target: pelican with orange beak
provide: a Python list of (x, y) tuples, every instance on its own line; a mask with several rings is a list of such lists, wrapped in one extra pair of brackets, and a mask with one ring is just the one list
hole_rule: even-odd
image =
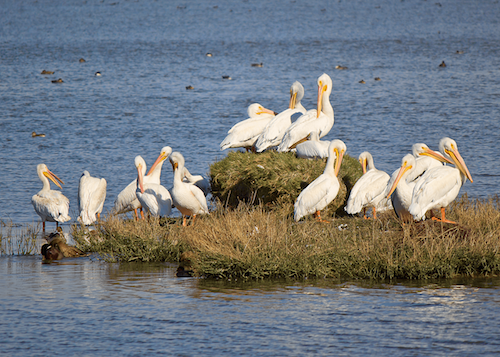
[(257, 103), (253, 103), (248, 108), (248, 112), (249, 118), (236, 124), (229, 130), (227, 135), (220, 145), (221, 150), (225, 150), (229, 148), (245, 148), (247, 152), (253, 149), (255, 143), (266, 127), (275, 117), (276, 113), (268, 109)]
[(310, 110), (300, 117), (288, 128), (284, 134), (282, 142), (278, 147), (278, 152), (285, 152), (296, 147), (299, 144), (307, 140), (308, 135), (313, 131), (317, 132), (319, 138), (324, 137), (331, 129), (334, 123), (334, 111), (329, 99), (332, 89), (332, 80), (327, 74), (323, 74), (317, 79), (318, 89), (317, 109)]
[(65, 183), (57, 176), (49, 170), (45, 164), (39, 164), (37, 167), (37, 172), (39, 177), (43, 184), (43, 188), (36, 194), (32, 198), (32, 203), (36, 213), (40, 216), (43, 226), (43, 233), (45, 233), (45, 221), (56, 222), (56, 229), (60, 221), (62, 223), (70, 220), (69, 211), (69, 199), (59, 191), (51, 190), (49, 179), (57, 186), (62, 189), (61, 184)]
[(346, 151), (346, 144), (340, 140), (333, 140), (329, 146), (329, 154), (325, 168), (323, 173), (306, 187), (299, 195), (294, 205), (294, 218), (297, 222), (303, 217), (312, 213), (316, 220), (327, 223), (329, 222), (321, 219), (319, 212), (335, 199), (340, 188), (340, 184), (338, 179), (338, 175), (343, 157)]
[(258, 152), (262, 152), (265, 150), (280, 144), (286, 131), (292, 124), (292, 116), (298, 113), (304, 114), (306, 110), (301, 103), (301, 101), (304, 95), (304, 88), (300, 82), (297, 81), (292, 84), (290, 91), (290, 96), (289, 107), (277, 115), (268, 123), (255, 143), (255, 150)]
[(445, 208), (457, 197), (462, 186), (468, 178), (473, 183), (471, 175), (465, 163), (458, 150), (456, 142), (452, 139), (446, 137), (440, 140), (439, 147), (440, 151), (445, 158), (450, 159), (454, 163), (455, 167), (447, 166), (436, 167), (427, 171), (417, 182), (413, 191), (412, 201), (408, 210), (415, 220), (421, 220), (425, 219), (425, 214), (428, 210), (437, 209), (441, 209), (441, 219), (434, 217), (431, 219), (443, 222), (457, 224), (453, 221), (447, 220), (445, 216)]
[(136, 195), (142, 207), (153, 217), (165, 217), (170, 214), (172, 206), (172, 201), (170, 193), (165, 187), (160, 184), (152, 183), (144, 183), (144, 177), (146, 169), (146, 165), (144, 160), (141, 156), (137, 156), (134, 162), (138, 173)]

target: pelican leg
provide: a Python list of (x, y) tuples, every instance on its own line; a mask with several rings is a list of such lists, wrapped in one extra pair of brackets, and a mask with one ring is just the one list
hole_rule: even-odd
[(441, 219), (434, 217), (432, 217), (432, 220), (440, 221), (444, 223), (458, 224), (456, 222), (449, 220), (448, 221), (445, 217), (445, 209), (443, 206), (441, 209)]
[(363, 218), (365, 219), (369, 219), (366, 215), (366, 208), (363, 208)]
[(196, 215), (197, 214), (193, 214), (192, 219), (193, 217), (192, 222), (192, 226), (193, 226), (195, 221)]
[(135, 215), (135, 220), (138, 221), (139, 220), (138, 215), (137, 209), (138, 208), (134, 209)]
[(42, 224), (43, 230), (43, 234), (45, 234), (45, 221), (43, 221)]
[(142, 220), (144, 220), (145, 219), (144, 214), (142, 207), (138, 210), (140, 210)]
[(376, 208), (374, 207), (372, 208), (373, 210), (372, 214), (373, 212), (373, 218), (374, 220), (377, 219), (376, 216)]
[(321, 219), (320, 215), (320, 211), (316, 211), (313, 215), (313, 216), (318, 222), (325, 223), (330, 223), (329, 221), (323, 220)]
[(183, 222), (182, 226), (186, 227), (187, 225), (186, 219), (187, 220), (186, 216), (183, 215)]
[(97, 218), (99, 222), (100, 220), (100, 213), (97, 213)]

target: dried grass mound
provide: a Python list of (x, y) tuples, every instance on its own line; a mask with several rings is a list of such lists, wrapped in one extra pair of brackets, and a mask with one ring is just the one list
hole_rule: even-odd
[[(236, 152), (229, 152), (226, 158), (214, 163), (210, 167), (210, 172), (212, 191), (213, 196), (218, 199), (225, 205), (231, 207), (236, 207), (240, 201), (255, 204), (262, 203), (271, 208), (287, 208), (292, 213), (294, 202), (302, 190), (324, 172), (326, 160), (309, 160), (297, 158), (294, 153), (279, 153), (270, 151), (259, 154)], [(336, 199), (329, 205), (326, 214), (331, 214), (335, 212), (340, 215), (344, 215), (343, 208), (352, 187), (362, 174), (362, 170), (359, 161), (345, 154), (339, 175), (341, 186)]]

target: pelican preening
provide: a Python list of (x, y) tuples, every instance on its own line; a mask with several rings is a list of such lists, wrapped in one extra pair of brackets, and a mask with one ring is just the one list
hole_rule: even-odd
[(373, 212), (373, 218), (376, 219), (376, 210), (383, 211), (391, 208), (391, 204), (385, 194), (387, 185), (391, 177), (386, 172), (376, 169), (374, 163), (372, 155), (368, 152), (364, 152), (359, 155), (359, 160), (363, 170), (363, 176), (356, 182), (351, 191), (345, 209), (348, 214), (356, 214), (363, 210), (365, 220), (366, 218), (366, 208), (371, 207)]
[(248, 112), (249, 118), (234, 125), (228, 132), (228, 134), (225, 139), (221, 142), (220, 147), (222, 151), (229, 148), (237, 148), (241, 147), (246, 149), (247, 152), (252, 149), (259, 136), (260, 136), (268, 123), (275, 117), (276, 113), (268, 109), (257, 103), (253, 103), (248, 108)]
[(64, 184), (64, 182), (57, 176), (49, 170), (45, 164), (39, 164), (37, 167), (37, 172), (39, 177), (43, 184), (43, 188), (36, 194), (32, 198), (32, 203), (35, 210), (42, 220), (43, 228), (43, 232), (45, 232), (45, 221), (56, 222), (56, 229), (60, 221), (62, 223), (70, 220), (69, 211), (69, 200), (59, 191), (51, 190), (50, 187), (49, 179), (62, 189), (60, 183)]
[(179, 152), (175, 152), (170, 155), (170, 160), (174, 173), (174, 179), (173, 186), (171, 190), (171, 195), (173, 203), (175, 206), (181, 213), (183, 217), (183, 226), (186, 226), (186, 216), (192, 216), (194, 225), (194, 222), (197, 214), (209, 214), (206, 198), (202, 190), (196, 186), (183, 181), (185, 159)]
[(104, 203), (106, 196), (107, 181), (103, 178), (99, 179), (99, 178), (92, 177), (88, 171), (84, 171), (84, 172), (80, 179), (78, 193), (78, 204), (80, 212), (78, 219), (82, 224), (87, 225), (94, 223), (96, 219), (100, 219), (100, 213), (102, 212)]
[(296, 153), (297, 157), (301, 158), (310, 159), (322, 159), (328, 157), (328, 150), (330, 141), (321, 141), (317, 132), (313, 130), (307, 137), (308, 140), (297, 145), (296, 148)]
[(416, 220), (420, 220), (425, 219), (425, 213), (431, 209), (441, 209), (441, 219), (432, 216), (432, 219), (448, 223), (456, 223), (445, 218), (445, 209), (458, 195), (460, 189), (467, 179), (473, 182), (471, 175), (466, 165), (459, 152), (455, 141), (447, 137), (440, 139), (439, 148), (444, 157), (453, 161), (456, 167), (446, 166), (437, 167), (429, 170), (419, 179), (414, 188), (411, 205), (409, 207), (409, 211)]
[[(128, 186), (119, 193), (115, 201), (113, 211), (117, 214), (125, 213), (134, 210), (136, 219), (138, 219), (137, 209), (141, 209), (141, 205), (136, 195), (137, 183), (137, 179), (134, 179)], [(144, 178), (144, 184), (160, 184), (161, 171), (163, 163), (169, 156), (173, 150), (168, 146), (164, 146), (160, 152), (160, 154), (148, 173)], [(143, 218), (142, 209), (141, 211), (141, 215)], [(144, 166), (144, 170), (146, 171), (146, 166)]]
[(294, 207), (294, 217), (295, 221), (299, 221), (303, 217), (309, 214), (313, 214), (315, 218), (321, 222), (328, 222), (322, 220), (320, 216), (320, 211), (326, 207), (330, 202), (334, 200), (338, 193), (340, 186), (337, 176), (339, 172), (343, 156), (346, 151), (346, 146), (341, 140), (333, 140), (329, 146), (329, 156), (323, 173), (311, 183), (301, 192), (296, 201)]
[(329, 99), (332, 89), (332, 80), (327, 74), (323, 74), (318, 79), (318, 90), (317, 109), (313, 109), (308, 111), (300, 117), (287, 129), (277, 150), (280, 152), (288, 151), (296, 147), (296, 145), (306, 140), (308, 135), (315, 130), (318, 134), (319, 138), (321, 138), (327, 134), (331, 129), (334, 123), (334, 111)]
[[(164, 217), (170, 214), (172, 206), (172, 201), (170, 193), (165, 187), (160, 184), (152, 183), (145, 183), (144, 178), (146, 170), (146, 164), (144, 160), (141, 156), (137, 156), (134, 161), (138, 173), (136, 193), (137, 198), (141, 205), (151, 216), (158, 217)], [(158, 160), (164, 161), (166, 157), (161, 160), (162, 154), (160, 154)], [(151, 170), (155, 170), (153, 166)]]
[(192, 175), (185, 166), (184, 169), (184, 173), (182, 181), (186, 183), (191, 184), (196, 186), (202, 190), (205, 196), (207, 196), (209, 192), (210, 194), (211, 188), (210, 184), (207, 179), (200, 175)]
[(276, 146), (280, 144), (287, 129), (292, 125), (291, 118), (295, 113), (305, 113), (306, 111), (301, 102), (304, 95), (304, 88), (300, 82), (297, 81), (292, 84), (290, 91), (290, 100), (288, 108), (274, 117), (267, 125), (255, 143), (255, 148), (257, 152), (262, 152), (267, 149)]

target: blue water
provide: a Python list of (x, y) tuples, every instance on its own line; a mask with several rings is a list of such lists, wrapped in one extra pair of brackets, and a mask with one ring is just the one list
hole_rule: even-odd
[[(324, 140), (343, 139), (351, 156), (370, 150), (378, 168), (392, 173), (415, 142), (424, 142), (436, 150), (439, 139), (447, 135), (455, 139), (475, 182), (467, 182), (460, 192), (476, 198), (499, 194), (500, 169), (495, 160), (500, 156), (500, 10), (498, 1), (259, 1), (44, 1), (7, 1), (0, 8), (0, 219), (22, 224), (40, 221), (31, 204), (31, 196), (42, 188), (35, 167), (42, 162), (66, 182), (63, 192), (71, 201), (71, 217), (78, 217), (76, 203), (79, 177), (84, 170), (109, 181), (105, 211), (110, 209), (117, 194), (136, 176), (133, 158), (140, 153), (150, 166), (165, 144), (182, 153), (191, 172), (206, 175), (210, 164), (226, 155), (218, 147), (229, 127), (246, 117), (246, 109), (253, 101), (279, 112), (287, 107), (290, 85), (299, 79), (307, 90), (303, 102), (307, 109), (315, 107), (316, 79), (324, 72), (333, 78), (332, 104), (335, 111), (335, 125)], [(110, 265), (86, 257), (43, 266), (39, 257), (4, 257), (0, 257), (0, 354), (11, 355), (298, 355), (498, 355), (499, 315), (498, 280), (428, 283), (375, 286), (351, 282), (279, 283), (233, 286), (174, 277), (174, 268), (164, 265)], [(173, 180), (170, 165), (165, 164), (161, 183), (168, 188)], [(31, 131), (47, 134), (45, 138), (31, 138)], [(42, 70), (56, 71), (55, 75), (40, 75)], [(348, 71), (334, 70), (337, 65), (348, 66)], [(250, 64), (263, 62), (262, 69)], [(50, 83), (60, 77), (63, 84)], [(447, 68), (437, 66), (445, 60)]]

